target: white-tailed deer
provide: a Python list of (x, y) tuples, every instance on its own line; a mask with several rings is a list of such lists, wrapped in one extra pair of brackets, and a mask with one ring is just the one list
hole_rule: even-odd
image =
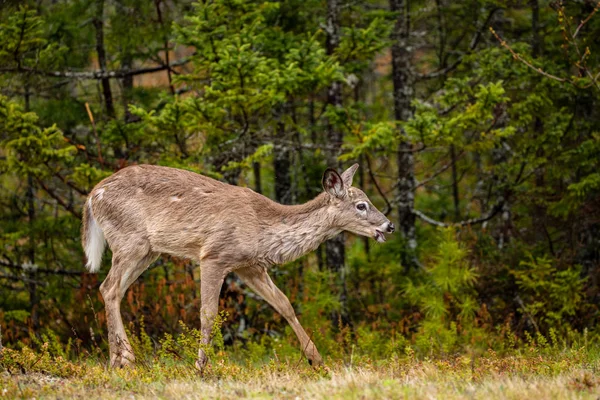
[[(326, 169), (322, 181), (325, 191), (306, 204), (290, 206), (281, 205), (247, 188), (232, 186), (192, 172), (171, 168), (147, 165), (130, 166), (101, 181), (91, 192), (85, 204), (83, 213), (82, 242), (88, 260), (86, 265), (91, 273), (99, 270), (106, 241), (112, 250), (112, 266), (100, 289), (106, 308), (111, 366), (126, 366), (134, 361), (132, 348), (127, 338), (120, 313), (120, 303), (128, 287), (163, 253), (194, 260), (200, 264), (201, 282), (201, 328), (203, 345), (209, 344), (212, 326), (218, 311), (218, 297), (226, 274), (235, 271), (244, 282), (275, 308), (289, 322), (300, 342), (301, 348), (311, 364), (315, 366), (322, 364), (322, 359), (315, 346), (300, 324), (288, 299), (273, 283), (267, 272), (268, 266), (289, 262), (317, 248), (319, 244), (345, 230), (384, 242), (384, 233), (394, 232), (394, 225), (372, 205), (364, 192), (351, 186), (357, 163), (340, 175), (334, 169)], [(196, 365), (202, 371), (207, 361), (206, 353), (200, 348)]]

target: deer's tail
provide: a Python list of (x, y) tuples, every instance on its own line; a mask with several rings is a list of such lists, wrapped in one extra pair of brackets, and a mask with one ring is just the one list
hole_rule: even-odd
[(91, 201), (91, 195), (86, 202), (83, 209), (82, 228), (81, 233), (82, 245), (85, 251), (87, 261), (86, 266), (90, 273), (95, 273), (100, 269), (103, 252), (104, 252), (106, 243), (104, 234), (93, 215)]

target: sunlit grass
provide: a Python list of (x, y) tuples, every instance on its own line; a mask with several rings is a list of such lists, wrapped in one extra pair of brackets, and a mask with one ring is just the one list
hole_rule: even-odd
[(137, 360), (134, 367), (121, 369), (108, 368), (106, 348), (101, 346), (84, 349), (70, 341), (65, 345), (51, 332), (32, 338), (35, 350), (22, 344), (0, 350), (0, 397), (9, 399), (16, 398), (167, 398), (171, 399), (204, 398), (235, 399), (241, 398), (308, 399), (349, 398), (380, 399), (398, 398), (451, 399), (467, 398), (472, 399), (539, 399), (598, 398), (600, 394), (600, 347), (587, 331), (582, 334), (571, 333), (568, 339), (559, 337), (553, 329), (548, 339), (540, 334), (534, 336), (526, 335), (526, 341), (510, 340), (515, 336), (497, 337), (496, 350), (475, 344), (456, 348), (457, 352), (444, 354), (421, 350), (407, 340), (399, 341), (391, 336), (368, 334), (359, 328), (355, 336), (344, 330), (338, 331), (339, 340), (321, 337), (318, 344), (323, 345), (326, 367), (315, 371), (301, 356), (293, 336), (287, 334), (276, 339), (267, 335), (225, 348), (219, 328), (222, 318), (215, 322), (213, 346), (206, 348), (211, 361), (201, 376), (194, 366), (200, 338), (200, 332), (180, 323), (181, 331), (178, 335), (165, 334), (157, 343), (145, 333), (143, 320), (139, 335), (129, 334)]
[(327, 359), (328, 370), (315, 371), (303, 361), (274, 357), (253, 363), (234, 361), (235, 355), (222, 351), (218, 352), (203, 376), (199, 376), (193, 366), (184, 361), (148, 360), (133, 368), (109, 369), (106, 364), (94, 359), (71, 361), (26, 349), (21, 351), (4, 349), (1, 357), (0, 394), (2, 398), (120, 398), (133, 396), (137, 398), (207, 398), (236, 399), (241, 397), (262, 398), (428, 398), (452, 399), (465, 398), (487, 399), (491, 398), (514, 399), (531, 398), (540, 399), (597, 398), (600, 394), (600, 380), (597, 376), (599, 364), (595, 353), (585, 349), (566, 349), (545, 354), (533, 349), (525, 349), (510, 355), (499, 356), (491, 351), (478, 355), (459, 355), (436, 359), (418, 359), (411, 355), (375, 360), (363, 357), (351, 363)]

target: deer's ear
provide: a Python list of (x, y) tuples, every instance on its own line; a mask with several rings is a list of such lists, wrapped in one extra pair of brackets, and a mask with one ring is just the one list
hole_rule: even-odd
[(353, 177), (355, 173), (359, 166), (360, 165), (356, 163), (350, 167), (341, 174), (341, 177), (346, 188), (352, 186)]
[(322, 179), (322, 184), (325, 191), (331, 195), (340, 198), (346, 197), (346, 190), (343, 179), (334, 169), (328, 168), (325, 172)]

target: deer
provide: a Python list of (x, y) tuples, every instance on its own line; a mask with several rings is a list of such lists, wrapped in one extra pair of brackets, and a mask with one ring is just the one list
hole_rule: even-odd
[(313, 367), (323, 366), (323, 360), (313, 342), (301, 325), (288, 298), (273, 282), (268, 273), (269, 267), (292, 261), (316, 249), (320, 244), (344, 231), (372, 238), (379, 242), (386, 242), (385, 234), (395, 232), (394, 224), (375, 207), (363, 191), (351, 185), (359, 164), (354, 164), (340, 175), (336, 170), (327, 167), (322, 178), (323, 192), (303, 205), (282, 205), (248, 188), (228, 184), (191, 171), (161, 166), (145, 165), (128, 166), (99, 182), (90, 192), (84, 205), (82, 221), (82, 243), (87, 260), (86, 266), (91, 274), (99, 271), (106, 243), (112, 251), (112, 265), (99, 289), (105, 304), (111, 368), (134, 365), (135, 357), (125, 331), (120, 311), (120, 304), (128, 288), (162, 254), (193, 260), (200, 265), (200, 314), (201, 336), (196, 367), (202, 373), (208, 360), (205, 348), (210, 345), (212, 328), (218, 312), (220, 290), (226, 276), (233, 272), (287, 320), (298, 338), (302, 352)]

